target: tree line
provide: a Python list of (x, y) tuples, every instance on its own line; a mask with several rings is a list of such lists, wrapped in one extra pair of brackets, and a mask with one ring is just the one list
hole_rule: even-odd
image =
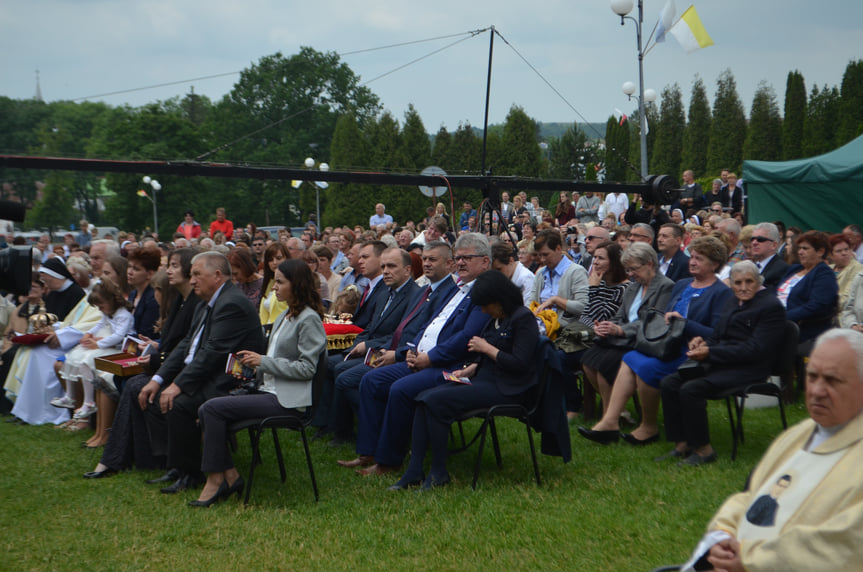
[[(217, 103), (194, 93), (137, 107), (63, 101), (49, 103), (0, 97), (0, 153), (135, 160), (199, 160), (245, 164), (301, 166), (306, 156), (329, 164), (331, 169), (415, 172), (433, 164), (452, 174), (480, 174), (483, 137), (466, 121), (451, 130), (443, 126), (430, 136), (417, 110), (410, 106), (400, 121), (384, 108), (380, 100), (337, 55), (304, 47), (296, 55), (267, 55), (242, 72), (234, 88)], [(748, 120), (730, 69), (719, 75), (711, 108), (703, 79), (695, 77), (687, 111), (678, 84), (664, 88), (660, 105), (647, 104), (649, 172), (676, 175), (689, 167), (700, 177), (713, 177), (722, 168), (740, 169), (743, 159), (779, 160), (806, 157), (829, 151), (863, 133), (863, 60), (848, 63), (840, 86), (813, 86), (807, 93), (803, 76), (797, 71), (789, 72), (782, 114), (773, 87), (762, 83), (755, 94)], [(486, 164), (494, 174), (564, 179), (594, 179), (600, 166), (605, 166), (607, 181), (637, 181), (641, 158), (637, 110), (627, 122), (609, 117), (603, 142), (574, 123), (559, 136), (541, 140), (538, 123), (521, 107), (513, 104), (503, 125), (488, 129)], [(66, 228), (83, 216), (92, 222), (138, 231), (152, 226), (152, 204), (134, 192), (144, 187), (139, 175), (25, 171), (0, 169), (3, 198), (20, 198), (30, 205), (27, 227)], [(169, 236), (188, 208), (203, 225), (214, 219), (216, 207), (224, 206), (235, 223), (299, 225), (317, 210), (315, 186), (307, 182), (295, 189), (291, 182), (160, 176), (162, 189), (157, 196), (161, 236)], [(318, 192), (323, 225), (365, 224), (378, 201), (398, 220), (420, 219), (433, 201), (412, 187), (335, 184)], [(456, 211), (465, 199), (480, 202), (480, 190), (459, 190), (455, 201)], [(554, 204), (553, 192), (539, 193), (543, 204)]]

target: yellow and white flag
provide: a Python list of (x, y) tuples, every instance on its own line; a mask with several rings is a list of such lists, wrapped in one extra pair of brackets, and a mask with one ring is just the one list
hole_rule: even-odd
[(679, 20), (667, 32), (674, 36), (687, 53), (691, 53), (697, 50), (715, 44), (705, 29), (694, 7), (690, 6), (683, 14)]

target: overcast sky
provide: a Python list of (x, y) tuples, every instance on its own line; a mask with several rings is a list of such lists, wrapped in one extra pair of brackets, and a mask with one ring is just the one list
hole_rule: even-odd
[[(21, 99), (34, 97), (38, 68), (45, 101), (71, 99), (240, 70), (272, 53), (294, 54), (302, 46), (340, 53), (476, 30), (492, 25), (589, 121), (604, 122), (617, 106), (628, 113), (637, 106), (621, 93), (622, 82), (637, 81), (636, 32), (630, 21), (623, 28), (605, 0), (457, 0), (416, 1), (412, 0), (322, 0), (302, 3), (282, 0), (7, 0), (0, 5), (0, 95)], [(787, 72), (800, 69), (809, 91), (813, 84), (839, 85), (849, 59), (863, 59), (863, 2), (848, 0), (700, 0), (695, 7), (716, 45), (686, 55), (673, 38), (655, 47), (645, 58), (645, 86), (658, 90), (677, 81), (687, 103), (695, 73), (702, 75), (712, 103), (718, 73), (730, 67), (748, 114), (754, 91), (762, 80), (772, 84), (782, 107)], [(482, 126), (489, 38), (486, 32), (367, 85), (400, 121), (409, 103), (414, 103), (430, 133), (444, 125), (452, 131), (463, 121)], [(497, 36), (494, 45), (490, 123), (502, 123), (510, 106), (517, 103), (537, 120), (548, 122), (583, 121)], [(451, 38), (416, 45), (342, 56), (365, 82), (459, 39)], [(239, 75), (92, 99), (115, 105), (138, 105), (187, 93), (190, 87), (216, 101), (229, 91)], [(666, 0), (645, 0), (645, 37), (653, 27)], [(678, 17), (690, 4), (684, 0), (675, 0)]]

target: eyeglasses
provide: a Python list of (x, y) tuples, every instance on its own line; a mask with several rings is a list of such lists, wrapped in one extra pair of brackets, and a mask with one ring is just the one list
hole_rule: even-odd
[(749, 240), (752, 242), (757, 242), (761, 243), (768, 242), (774, 242), (773, 240), (767, 237), (761, 236), (754, 236)]
[(482, 255), (472, 254), (474, 255), (458, 255), (453, 257), (456, 262), (467, 261), (474, 258), (479, 258), (484, 256)]
[(638, 266), (630, 267), (624, 269), (627, 274), (634, 274), (638, 272), (643, 266), (644, 265), (640, 265)]
[(720, 208), (712, 208), (711, 211), (717, 213), (721, 213), (722, 211), (722, 209)]
[(586, 240), (600, 239), (603, 237), (597, 236), (593, 236), (587, 235), (586, 238)]
[(651, 237), (647, 236), (648, 235), (631, 233), (629, 235), (631, 239), (632, 238), (642, 239), (646, 241), (652, 241)]

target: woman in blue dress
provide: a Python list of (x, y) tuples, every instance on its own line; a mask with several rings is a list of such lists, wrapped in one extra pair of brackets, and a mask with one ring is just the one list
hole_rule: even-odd
[[(686, 343), (684, 343), (678, 356), (668, 361), (663, 361), (636, 351), (631, 351), (625, 354), (613, 386), (610, 402), (601, 420), (591, 429), (579, 428), (579, 433), (586, 438), (601, 443), (610, 443), (622, 438), (632, 445), (643, 445), (657, 441), (659, 437), (657, 417), (660, 400), (660, 383), (663, 378), (676, 370), (686, 358)], [(727, 250), (723, 243), (715, 237), (700, 237), (691, 243), (689, 269), (692, 277), (676, 281), (666, 313), (666, 321), (675, 316), (687, 320), (684, 331), (686, 342), (697, 336), (710, 336), (719, 320), (721, 309), (731, 294), (731, 290), (716, 278), (716, 271), (726, 263)], [(631, 433), (621, 435), (619, 431), (619, 417), (629, 399), (638, 390), (641, 406), (641, 424)]]

